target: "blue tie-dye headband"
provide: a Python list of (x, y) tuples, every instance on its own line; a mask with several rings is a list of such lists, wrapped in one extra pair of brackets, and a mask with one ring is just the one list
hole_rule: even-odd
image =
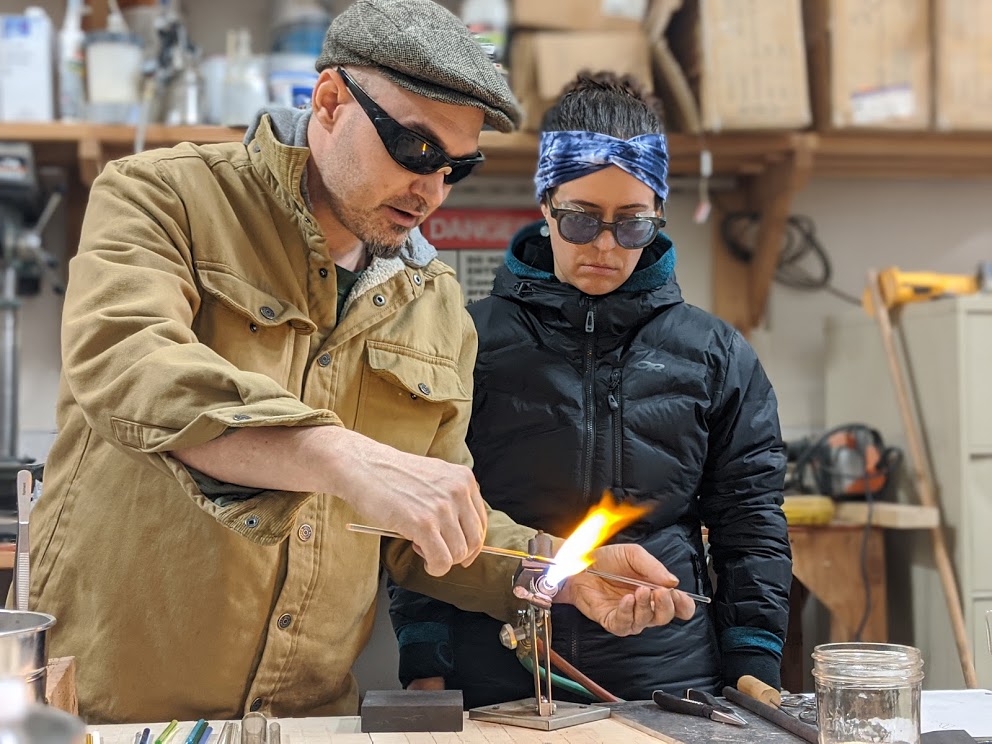
[(645, 134), (626, 140), (590, 131), (556, 131), (541, 133), (538, 164), (535, 176), (536, 196), (539, 202), (548, 190), (564, 183), (615, 165), (647, 185), (663, 200), (667, 199), (668, 191), (667, 179), (668, 165), (667, 138), (662, 134)]

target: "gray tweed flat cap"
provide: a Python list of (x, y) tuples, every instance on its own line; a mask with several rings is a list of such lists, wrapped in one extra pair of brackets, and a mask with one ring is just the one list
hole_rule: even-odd
[(458, 17), (431, 0), (355, 0), (330, 26), (315, 66), (318, 72), (335, 65), (351, 65), (378, 68), (383, 75), (401, 87), (432, 100), (478, 108), (484, 111), (486, 123), (501, 132), (513, 131), (521, 122), (522, 112), (507, 83)]

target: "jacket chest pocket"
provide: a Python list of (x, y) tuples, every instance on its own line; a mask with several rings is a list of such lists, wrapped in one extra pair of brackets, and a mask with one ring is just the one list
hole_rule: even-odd
[(241, 370), (263, 374), (289, 388), (296, 349), (306, 356), (307, 344), (297, 345), (297, 338), (316, 332), (316, 325), (295, 306), (254, 286), (237, 275), (212, 267), (216, 265), (197, 262), (197, 277), (203, 289), (203, 303), (194, 323), (194, 330), (199, 340)]
[(369, 340), (366, 345), (367, 357), (363, 371), (355, 430), (375, 440), (412, 454), (426, 455), (443, 420), (456, 414), (459, 408), (469, 406), (470, 397), (463, 386), (455, 363), (397, 345)]

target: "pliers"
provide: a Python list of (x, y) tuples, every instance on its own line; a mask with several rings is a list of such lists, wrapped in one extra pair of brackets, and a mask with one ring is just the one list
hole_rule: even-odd
[(719, 702), (713, 695), (700, 690), (688, 689), (682, 698), (660, 691), (653, 692), (652, 699), (661, 709), (671, 712), (698, 716), (722, 723), (745, 727), (748, 723), (728, 706)]

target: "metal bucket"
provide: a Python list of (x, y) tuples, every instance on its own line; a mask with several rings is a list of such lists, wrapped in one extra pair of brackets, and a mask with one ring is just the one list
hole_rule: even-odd
[(27, 683), (29, 700), (33, 702), (44, 703), (46, 690), (48, 653), (47, 652), (47, 631), (57, 622), (53, 616), (41, 613), (11, 610), (0, 610), (0, 677), (20, 677)]

